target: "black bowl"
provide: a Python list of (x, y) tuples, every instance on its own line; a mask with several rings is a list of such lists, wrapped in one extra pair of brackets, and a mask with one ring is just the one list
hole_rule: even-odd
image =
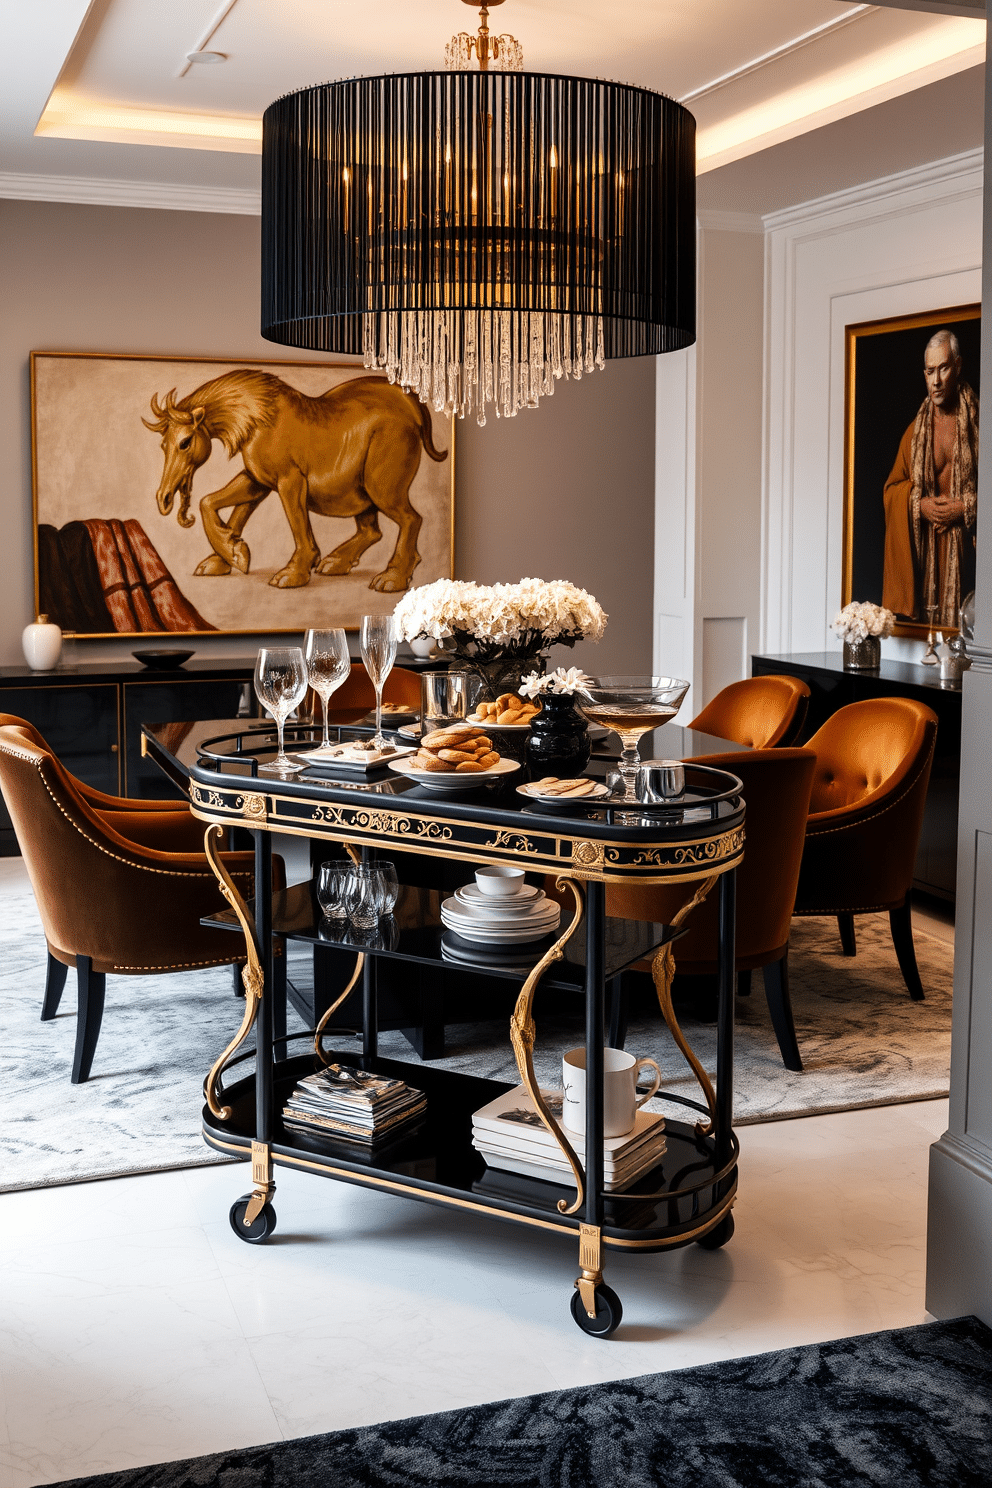
[(160, 650), (137, 650), (132, 652), (133, 656), (145, 666), (152, 669), (178, 669), (195, 654), (193, 649), (178, 649)]

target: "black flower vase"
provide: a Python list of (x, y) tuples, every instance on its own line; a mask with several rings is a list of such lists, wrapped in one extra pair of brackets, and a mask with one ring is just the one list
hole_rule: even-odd
[(578, 711), (571, 695), (550, 693), (541, 695), (541, 710), (535, 716), (526, 740), (525, 759), (532, 779), (553, 775), (566, 778), (580, 774), (590, 759), (591, 745), (586, 721)]

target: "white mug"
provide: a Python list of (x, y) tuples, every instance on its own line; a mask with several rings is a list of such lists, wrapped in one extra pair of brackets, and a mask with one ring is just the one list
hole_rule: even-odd
[[(654, 1060), (646, 1057), (638, 1059), (625, 1051), (608, 1047), (603, 1049), (604, 1138), (623, 1136), (633, 1129), (637, 1110), (658, 1091), (662, 1078), (660, 1068)], [(571, 1131), (584, 1134), (586, 1127), (586, 1051), (583, 1046), (566, 1052), (562, 1059), (563, 1081), (563, 1125)], [(651, 1089), (639, 1098), (636, 1093), (638, 1074), (645, 1065), (654, 1069), (655, 1076)]]

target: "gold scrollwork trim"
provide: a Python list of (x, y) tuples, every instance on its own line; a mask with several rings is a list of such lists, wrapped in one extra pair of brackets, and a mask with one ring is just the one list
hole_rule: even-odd
[(218, 1120), (229, 1120), (232, 1108), (219, 1104), (218, 1083), (226, 1065), (254, 1026), (263, 992), (264, 976), (256, 936), (254, 918), (232, 880), (224, 864), (216, 855), (217, 844), (223, 839), (224, 829), (218, 824), (212, 824), (205, 829), (204, 852), (224, 897), (231, 906), (241, 926), (246, 941), (247, 961), (242, 970), (242, 978), (245, 990), (245, 1008), (241, 1025), (236, 1035), (210, 1069), (204, 1083), (204, 1096), (209, 1110)]
[(564, 949), (582, 921), (584, 910), (584, 892), (575, 880), (562, 877), (557, 880), (559, 890), (569, 889), (575, 904), (573, 918), (565, 931), (534, 967), (521, 988), (510, 1022), (511, 1039), (520, 1076), (545, 1126), (557, 1143), (572, 1169), (577, 1189), (576, 1198), (570, 1206), (565, 1199), (558, 1202), (558, 1210), (564, 1215), (574, 1215), (582, 1205), (584, 1194), (584, 1172), (576, 1154), (547, 1105), (537, 1083), (533, 1062), (533, 1050), (536, 1037), (536, 1029), (532, 1009), (537, 986), (547, 968), (564, 957)]
[(517, 832), (511, 829), (498, 829), (492, 838), (483, 844), (483, 849), (505, 849), (521, 856), (537, 855), (539, 850), (537, 845), (525, 834)]
[(267, 799), (264, 795), (257, 793), (245, 793), (237, 797), (235, 807), (251, 820), (260, 821), (265, 820), (268, 815)]

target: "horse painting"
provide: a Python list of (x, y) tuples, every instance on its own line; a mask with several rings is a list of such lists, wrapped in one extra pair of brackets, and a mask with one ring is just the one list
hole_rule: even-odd
[[(387, 594), (407, 590), (420, 557), (416, 545), (423, 519), (410, 501), (410, 487), (419, 469), (422, 450), (432, 461), (443, 462), (449, 453), (434, 448), (430, 413), (417, 398), (381, 377), (368, 376), (346, 381), (317, 397), (307, 397), (270, 372), (242, 369), (216, 376), (177, 402), (174, 388), (160, 404), (157, 394), (150, 399), (154, 421), (141, 421), (161, 438), (165, 464), (156, 499), (160, 513), (168, 516), (178, 495), (178, 523), (188, 528), (196, 522), (189, 512), (194, 474), (210, 457), (213, 439), (220, 440), (230, 457), (241, 454), (244, 466), (223, 488), (203, 496), (198, 506), (212, 551), (194, 570), (197, 575), (228, 575), (233, 568), (247, 574), (252, 558), (243, 534), (250, 515), (273, 491), (278, 493), (295, 545), (290, 559), (268, 582), (279, 589), (306, 586), (314, 573), (340, 576), (354, 569), (367, 549), (381, 541), (380, 514), (395, 522), (399, 530), (394, 550), (384, 569), (372, 578), (368, 587)], [(310, 512), (329, 517), (354, 517), (356, 533), (322, 559), (311, 525)]]

